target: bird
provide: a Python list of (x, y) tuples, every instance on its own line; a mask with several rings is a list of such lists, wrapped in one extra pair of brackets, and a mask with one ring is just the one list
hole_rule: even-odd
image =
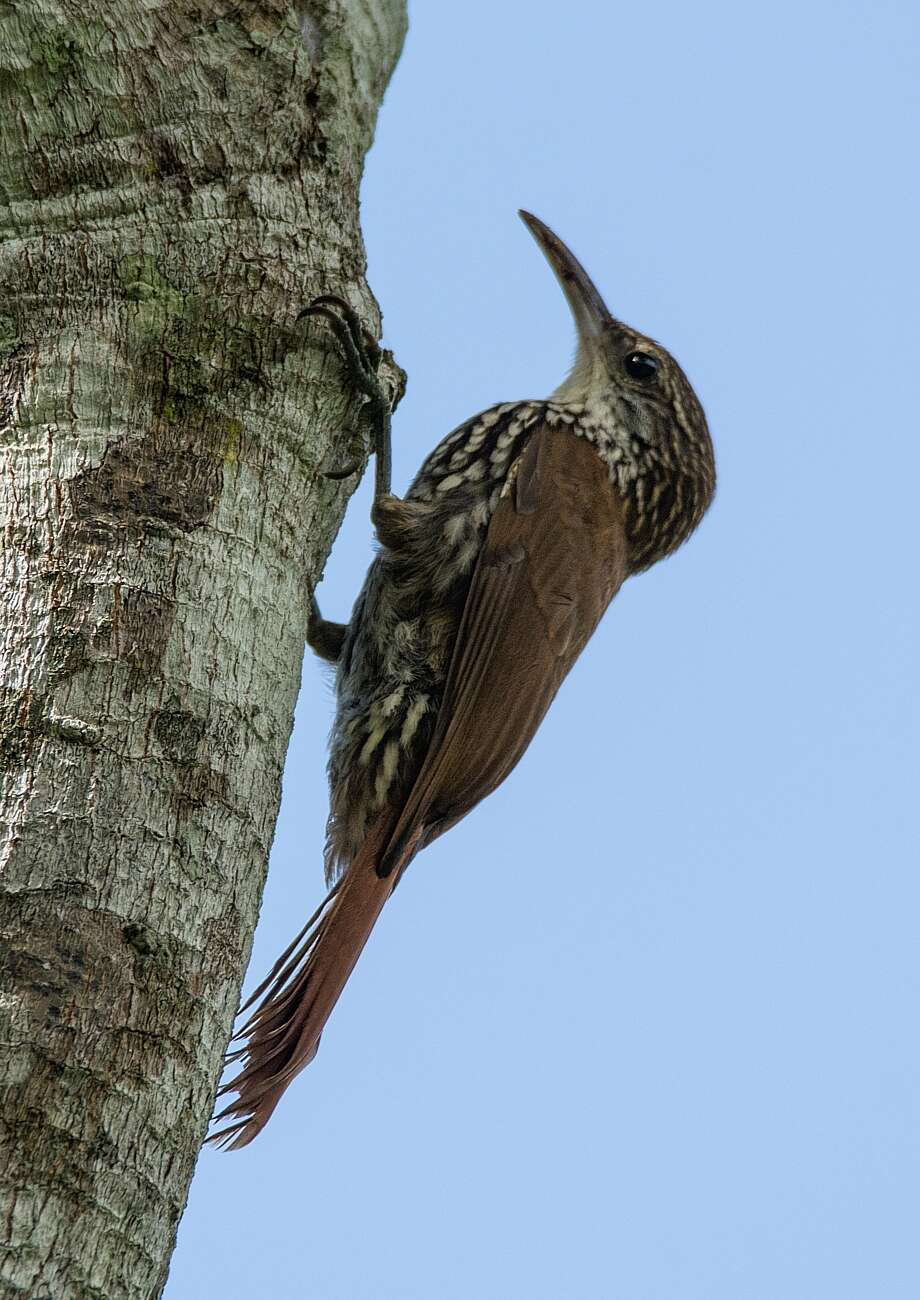
[(238, 1094), (215, 1119), (229, 1122), (209, 1140), (232, 1150), (246, 1146), (261, 1132), (289, 1084), (314, 1057), (325, 1025), (394, 887), (418, 852), (453, 826), (502, 783), (523, 755), (555, 695), (623, 582), (671, 554), (691, 535), (712, 501), (716, 479), (714, 451), (703, 408), (680, 365), (659, 343), (614, 318), (583, 266), (546, 224), (523, 209), (519, 214), (550, 264), (573, 314), (578, 344), (571, 372), (547, 399), (498, 403), (463, 423), (435, 446), (402, 499), (390, 491), (390, 399), (378, 374), (382, 353), (354, 310), (334, 294), (315, 299), (300, 315), (323, 317), (338, 340), (352, 379), (365, 399), (374, 434), (375, 488), (371, 515), (379, 545), (347, 625), (326, 620), (312, 597), (307, 641), (336, 670), (336, 709), (328, 764), (330, 802), (325, 858), (328, 895), (240, 1012), (255, 1006), (226, 1060), (242, 1064), (218, 1095)]

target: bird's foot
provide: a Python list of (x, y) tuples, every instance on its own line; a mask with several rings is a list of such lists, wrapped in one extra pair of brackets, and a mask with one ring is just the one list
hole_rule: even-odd
[[(297, 319), (321, 315), (329, 324), (341, 348), (350, 377), (355, 386), (366, 398), (366, 409), (372, 429), (375, 458), (375, 498), (388, 494), (390, 489), (391, 467), (390, 423), (393, 401), (379, 374), (383, 352), (350, 304), (336, 295), (322, 295), (301, 311)], [(339, 480), (349, 477), (360, 469), (360, 462), (354, 461), (339, 469), (325, 473), (327, 478)]]

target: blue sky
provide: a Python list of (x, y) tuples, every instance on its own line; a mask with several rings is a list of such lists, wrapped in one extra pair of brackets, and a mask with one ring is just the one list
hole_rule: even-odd
[[(531, 208), (571, 243), (620, 317), (663, 341), (684, 365), (708, 411), (721, 473), (717, 503), (681, 553), (624, 587), (512, 779), (483, 806), (415, 862), (381, 920), (310, 1066), (256, 1144), (237, 1155), (203, 1154), (180, 1235), (166, 1299), (479, 1300), (777, 1300), (913, 1300), (920, 1292), (920, 1085), (917, 831), (918, 203), (918, 12), (914, 3), (655, 4), (468, 2), (414, 6), (410, 36), (384, 106), (362, 193), (370, 282), (385, 312), (385, 336), (411, 377), (395, 426), (395, 485), (404, 488), (429, 448), (462, 419), (495, 401), (546, 395), (565, 373), (574, 338), (563, 298), (515, 209)], [(260, 976), (320, 898), (330, 692), (324, 672), (308, 659), (252, 974)], [(369, 479), (354, 499), (322, 586), (324, 613), (346, 618), (370, 556)]]

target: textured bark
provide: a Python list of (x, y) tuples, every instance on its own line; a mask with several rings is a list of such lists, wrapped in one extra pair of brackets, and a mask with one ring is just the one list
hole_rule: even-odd
[(31, 0), (0, 6), (0, 496), (4, 533), (0, 587), (0, 1183), (0, 1294), (50, 1300), (159, 1296), (208, 1114), (257, 915), (299, 679), (308, 600), (356, 477), (343, 487), (321, 473), (366, 450), (358, 409), (327, 331), (294, 323), (299, 308), (319, 291), (343, 292), (376, 327), (357, 219), (357, 186), (379, 103), (405, 33), (404, 0), (312, 0), (300, 14), (275, 0), (239, 5), (186, 0)]

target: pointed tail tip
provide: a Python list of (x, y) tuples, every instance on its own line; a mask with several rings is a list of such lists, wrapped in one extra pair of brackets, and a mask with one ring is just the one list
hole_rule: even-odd
[(227, 1126), (206, 1137), (205, 1144), (223, 1151), (235, 1151), (243, 1149), (255, 1139), (264, 1127), (265, 1121), (257, 1121), (254, 1117), (247, 1120), (243, 1119)]
[(238, 1094), (215, 1118), (215, 1123), (230, 1120), (205, 1140), (210, 1144), (225, 1150), (239, 1150), (254, 1140), (265, 1126), (289, 1084), (315, 1057), (323, 1029), (386, 901), (392, 891), (396, 879), (382, 878), (375, 871), (394, 819), (390, 813), (376, 824), (361, 850), (313, 916), (242, 1009), (244, 1013), (256, 998), (262, 1000), (233, 1038), (243, 1044), (228, 1054), (225, 1062), (242, 1061), (243, 1066), (217, 1095)]
[[(204, 1145), (211, 1145), (217, 1149), (231, 1151), (239, 1150), (250, 1144), (266, 1126), (288, 1084), (283, 1082), (265, 1090), (256, 1098), (248, 1098), (243, 1089), (239, 1089), (240, 1095), (212, 1118), (212, 1123), (219, 1124), (226, 1119), (231, 1121), (206, 1137)], [(237, 1079), (218, 1089), (218, 1097), (230, 1091), (237, 1091)]]
[[(230, 1151), (241, 1149), (255, 1138), (263, 1125), (253, 1125), (254, 1117), (242, 1115), (238, 1107), (238, 1103), (232, 1103), (212, 1117), (212, 1123), (217, 1124), (236, 1115), (241, 1115), (235, 1122), (229, 1123), (208, 1134), (203, 1144), (217, 1149)], [(219, 1096), (225, 1089), (218, 1091)]]

